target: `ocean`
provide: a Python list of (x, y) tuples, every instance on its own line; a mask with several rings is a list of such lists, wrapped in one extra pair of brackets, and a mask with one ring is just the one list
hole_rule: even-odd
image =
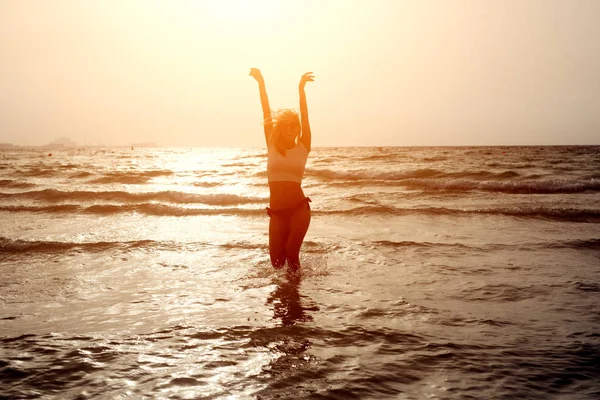
[(7, 149), (0, 151), (0, 398), (15, 399), (388, 399), (600, 399), (600, 146), (533, 147), (424, 147), (314, 148), (310, 155), (303, 186), (312, 203), (312, 221), (301, 251), (301, 276), (293, 277), (270, 266), (268, 248), (266, 149), (137, 148)]

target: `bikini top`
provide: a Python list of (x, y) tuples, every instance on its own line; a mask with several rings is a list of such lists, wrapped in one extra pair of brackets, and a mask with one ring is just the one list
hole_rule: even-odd
[(302, 143), (298, 143), (294, 148), (286, 150), (285, 157), (280, 153), (274, 145), (269, 145), (268, 148), (267, 173), (269, 182), (278, 181), (289, 181), (301, 183), (303, 176), (308, 156), (308, 151)]

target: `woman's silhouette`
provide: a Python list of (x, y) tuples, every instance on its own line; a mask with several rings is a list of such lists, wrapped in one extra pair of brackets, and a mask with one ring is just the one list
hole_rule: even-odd
[(269, 232), (269, 239), (270, 257), (273, 267), (278, 269), (283, 267), (287, 261), (288, 266), (293, 273), (300, 268), (299, 251), (311, 220), (310, 199), (304, 195), (301, 185), (308, 155), (311, 149), (311, 134), (308, 115), (306, 97), (304, 88), (307, 82), (313, 81), (312, 72), (305, 73), (301, 78), (299, 85), (300, 105), (300, 116), (297, 112), (290, 110), (281, 110), (273, 115), (270, 108), (264, 80), (260, 70), (252, 68), (249, 75), (255, 78), (258, 83), (264, 120), (264, 131), (268, 152), (267, 171), (270, 193), (270, 200), (267, 212), (270, 217)]

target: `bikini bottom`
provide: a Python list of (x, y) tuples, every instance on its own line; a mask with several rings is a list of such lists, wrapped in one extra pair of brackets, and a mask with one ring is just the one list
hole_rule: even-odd
[(305, 197), (305, 198), (295, 205), (290, 207), (274, 210), (268, 207), (266, 209), (267, 213), (270, 217), (275, 216), (285, 219), (289, 221), (294, 214), (303, 207), (303, 205), (306, 203), (310, 210), (310, 206), (308, 203), (312, 201), (309, 197)]

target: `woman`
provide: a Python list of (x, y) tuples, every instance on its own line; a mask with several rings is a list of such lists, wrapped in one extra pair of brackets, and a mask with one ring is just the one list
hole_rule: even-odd
[(264, 120), (264, 130), (268, 153), (267, 171), (270, 194), (270, 200), (267, 212), (270, 217), (269, 232), (269, 245), (271, 262), (274, 268), (278, 269), (283, 267), (287, 261), (289, 269), (294, 272), (300, 268), (299, 251), (310, 223), (311, 215), (309, 204), (310, 199), (304, 195), (301, 185), (307, 158), (311, 148), (311, 134), (308, 116), (306, 96), (304, 89), (307, 82), (313, 81), (312, 72), (305, 73), (302, 77), (299, 85), (300, 103), (300, 116), (292, 110), (281, 110), (273, 116), (270, 108), (263, 77), (258, 69), (252, 68), (249, 75), (255, 78), (258, 83)]

